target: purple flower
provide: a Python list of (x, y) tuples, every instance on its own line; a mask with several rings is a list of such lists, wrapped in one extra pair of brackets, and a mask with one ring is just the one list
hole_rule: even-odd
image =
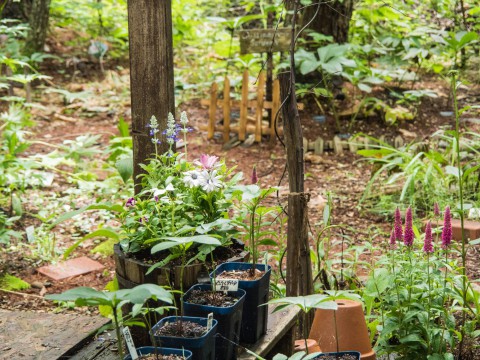
[(396, 249), (397, 247), (396, 239), (395, 237), (395, 233), (394, 229), (392, 229), (389, 242), (391, 250), (392, 249)]
[(440, 212), (438, 202), (435, 202), (434, 205), (434, 215), (435, 217), (439, 217), (440, 216)]
[(431, 253), (433, 253), (433, 242), (431, 221), (428, 221), (428, 222), (425, 229), (425, 234), (423, 251), (428, 254)]
[(411, 207), (408, 207), (405, 217), (405, 225), (404, 240), (404, 244), (409, 247), (413, 245), (414, 238), (413, 225), (413, 219)]
[(444, 216), (444, 222), (442, 232), (442, 248), (446, 249), (450, 245), (452, 238), (451, 214), (449, 206), (448, 205), (445, 209)]
[(397, 206), (395, 213), (394, 232), (396, 241), (402, 241), (403, 237), (402, 222), (401, 214), (399, 209)]
[(140, 218), (139, 221), (141, 223), (147, 223), (149, 219), (147, 216), (144, 216)]
[(128, 199), (126, 203), (126, 207), (128, 208), (129, 207), (134, 207), (136, 203), (136, 202), (135, 198), (132, 197)]
[(256, 166), (254, 166), (253, 169), (252, 173), (251, 182), (252, 184), (256, 184), (258, 183), (258, 179), (256, 170)]

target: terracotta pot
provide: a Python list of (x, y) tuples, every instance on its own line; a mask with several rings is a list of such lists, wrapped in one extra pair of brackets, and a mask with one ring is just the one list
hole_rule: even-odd
[[(361, 359), (366, 360), (376, 360), (376, 355), (372, 349), (361, 303), (356, 301), (348, 300), (337, 300), (338, 310), (329, 310), (317, 309), (315, 314), (314, 321), (309, 336), (309, 338), (317, 341), (322, 351), (326, 352), (347, 351), (352, 350), (361, 352)], [(338, 351), (337, 348), (337, 343), (336, 334), (338, 334)], [(335, 329), (335, 317), (336, 319), (337, 329)]]
[(305, 348), (305, 339), (295, 340), (295, 349), (294, 347), (295, 352), (304, 351), (305, 351), (309, 354), (315, 353), (316, 352), (320, 352), (321, 350), (316, 340), (310, 339), (306, 339), (307, 343), (307, 351)]

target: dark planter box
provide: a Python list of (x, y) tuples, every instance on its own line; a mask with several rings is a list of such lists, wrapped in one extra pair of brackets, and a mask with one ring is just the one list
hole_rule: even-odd
[[(214, 319), (212, 329), (206, 334), (200, 337), (194, 338), (187, 338), (168, 336), (161, 336), (155, 335), (156, 330), (162, 327), (165, 323), (177, 321), (180, 317), (172, 316), (163, 318), (151, 329), (157, 344), (163, 347), (177, 348), (181, 347), (190, 350), (192, 353), (192, 360), (215, 360), (215, 336), (217, 329), (217, 320)], [(207, 327), (207, 318), (192, 317), (184, 316), (182, 320), (193, 322)]]
[[(266, 333), (268, 313), (268, 306), (260, 306), (268, 302), (269, 290), (269, 284), (271, 269), (270, 265), (256, 264), (256, 268), (261, 271), (266, 271), (263, 277), (254, 281), (249, 281), (239, 280), (239, 288), (246, 291), (245, 301), (243, 307), (243, 314), (242, 319), (241, 334), (240, 338), (241, 342), (252, 344), (256, 342), (260, 337)], [(245, 271), (251, 268), (253, 264), (245, 263), (232, 262), (228, 263), (224, 263), (218, 266), (215, 271), (216, 275), (226, 271)], [(213, 278), (213, 272), (209, 277)]]
[(361, 359), (361, 355), (360, 352), (354, 351), (344, 351), (340, 352), (334, 352), (324, 353), (317, 356), (313, 359), (321, 359), (327, 356), (334, 356), (351, 355), (357, 357), (355, 358), (359, 360)]
[(197, 284), (190, 288), (184, 296), (184, 309), (185, 315), (190, 316), (207, 317), (209, 313), (213, 313), (213, 317), (218, 321), (217, 333), (231, 341), (228, 341), (217, 335), (215, 343), (216, 360), (233, 360), (237, 358), (234, 343), (240, 342), (240, 334), (243, 306), (246, 292), (241, 289), (237, 291), (228, 292), (228, 295), (238, 298), (238, 300), (232, 307), (219, 307), (195, 304), (188, 302), (193, 290), (211, 291), (211, 284)]
[[(148, 346), (144, 347), (136, 348), (138, 356), (139, 355), (157, 354), (162, 355), (172, 355), (183, 356), (185, 360), (190, 360), (192, 357), (192, 352), (188, 350), (168, 348), (164, 348), (158, 347), (156, 348), (152, 346)], [(124, 356), (124, 360), (130, 360), (132, 359), (130, 355)]]

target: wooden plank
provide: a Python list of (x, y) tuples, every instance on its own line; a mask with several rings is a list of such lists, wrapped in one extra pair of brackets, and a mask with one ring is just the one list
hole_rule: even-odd
[(240, 42), (240, 50), (241, 54), (288, 51), (290, 47), (291, 37), (291, 29), (285, 28), (278, 29), (258, 29), (242, 30), (238, 31)]
[[(247, 124), (246, 128), (245, 130), (246, 134), (254, 134), (256, 129), (256, 126), (252, 124)], [(271, 132), (271, 128), (272, 127), (263, 125), (262, 128), (262, 134), (271, 135), (270, 130)], [(230, 132), (237, 133), (239, 132), (239, 126), (237, 125), (231, 125), (230, 128)], [(199, 127), (198, 128), (203, 131), (207, 131), (208, 127), (209, 126), (205, 124), (201, 124), (197, 126)], [(224, 130), (224, 126), (222, 125), (217, 125), (216, 128), (218, 131), (223, 132)], [(280, 136), (283, 135), (283, 128), (278, 128), (277, 131)], [(275, 136), (275, 134), (272, 135)]]
[(223, 124), (223, 138), (224, 142), (228, 142), (230, 137), (230, 122), (231, 118), (230, 95), (230, 81), (228, 77), (226, 75), (224, 82), (224, 86), (223, 99), (224, 97), (223, 106), (223, 119), (224, 117)]
[(248, 91), (249, 73), (246, 69), (243, 74), (242, 85), (242, 95), (240, 109), (239, 132), (238, 131), (240, 141), (244, 141), (246, 137), (245, 133), (246, 129), (247, 118), (248, 112)]
[[(270, 305), (268, 309), (268, 321), (266, 334), (256, 343), (252, 345), (246, 345), (244, 346), (256, 354), (264, 357), (268, 354), (280, 344), (286, 342), (292, 342), (292, 349), (293, 347), (293, 331), (290, 335), (290, 339), (286, 337), (290, 331), (290, 330), (294, 328), (297, 322), (297, 318), (301, 310), (296, 306), (291, 306), (274, 313), (275, 306)], [(248, 353), (243, 353), (238, 356), (238, 360), (252, 360), (256, 358)]]
[(209, 124), (208, 128), (207, 139), (212, 139), (215, 131), (216, 114), (217, 106), (217, 97), (218, 85), (215, 81), (211, 87), (210, 92), (210, 96), (209, 117)]
[(255, 122), (256, 126), (255, 135), (255, 142), (261, 142), (262, 132), (263, 105), (264, 101), (265, 83), (265, 73), (262, 71), (259, 76), (257, 87), (257, 100), (256, 113)]
[(277, 123), (280, 118), (280, 114), (276, 115), (279, 111), (280, 107), (280, 87), (279, 80), (277, 79), (276, 78), (273, 84), (272, 103), (272, 107), (270, 125), (270, 143), (272, 144), (274, 143), (276, 138), (275, 129), (277, 126), (277, 131), (278, 133), (278, 128), (275, 120), (277, 120)]
[(16, 359), (20, 358), (31, 359), (55, 359), (64, 358), (64, 354), (72, 353), (72, 349), (83, 346), (85, 342), (95, 334), (97, 329), (109, 322), (108, 319), (96, 316), (94, 317), (75, 314), (58, 314), (12, 311), (0, 310), (0, 342), (2, 345), (1, 357), (5, 359)]

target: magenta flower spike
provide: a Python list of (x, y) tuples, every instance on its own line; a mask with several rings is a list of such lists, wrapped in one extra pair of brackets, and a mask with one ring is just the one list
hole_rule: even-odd
[(447, 249), (450, 244), (452, 240), (452, 235), (451, 214), (450, 209), (448, 206), (445, 208), (444, 217), (444, 222), (442, 232), (442, 248)]
[(401, 214), (399, 209), (397, 206), (395, 213), (394, 232), (395, 240), (397, 241), (401, 241), (403, 240), (403, 236), (402, 221)]
[(396, 239), (395, 237), (395, 233), (394, 229), (392, 229), (389, 242), (391, 250), (392, 249), (396, 249), (397, 247)]
[(409, 207), (406, 212), (405, 220), (404, 239), (404, 244), (410, 248), (413, 244), (414, 239), (413, 224), (413, 217), (411, 207)]
[(256, 184), (258, 183), (258, 179), (257, 175), (256, 166), (253, 167), (251, 182), (252, 184)]
[(431, 221), (428, 221), (428, 222), (425, 229), (425, 235), (423, 251), (428, 254), (431, 253), (433, 253), (434, 249), (433, 248), (433, 241), (432, 230)]
[(434, 205), (434, 215), (435, 217), (439, 217), (440, 216), (440, 212), (438, 202), (435, 202)]

